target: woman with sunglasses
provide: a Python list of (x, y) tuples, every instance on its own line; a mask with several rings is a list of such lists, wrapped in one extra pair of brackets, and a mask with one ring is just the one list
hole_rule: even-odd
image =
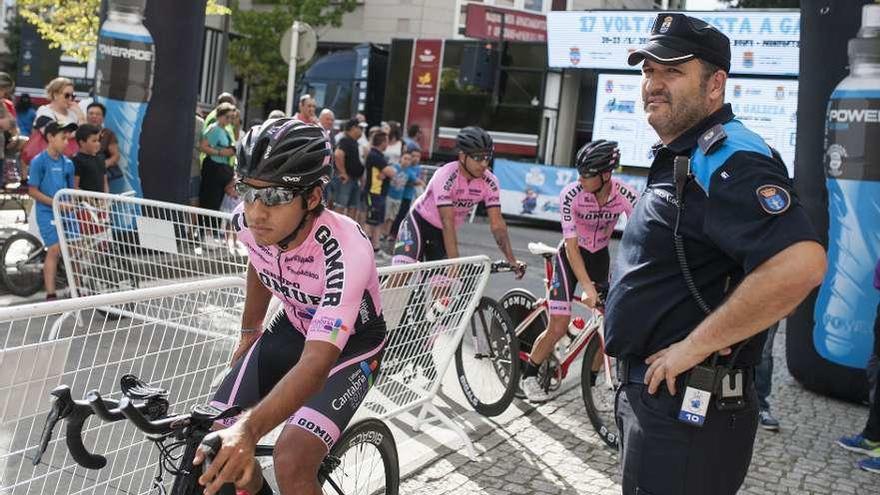
[(75, 95), (73, 82), (69, 79), (64, 77), (58, 77), (49, 82), (45, 88), (50, 102), (38, 108), (35, 118), (34, 125), (35, 128), (41, 128), (50, 121), (55, 121), (63, 126), (70, 123), (78, 125), (86, 123), (86, 118), (84, 113), (75, 100)]
[(612, 178), (613, 170), (619, 166), (620, 154), (616, 141), (597, 140), (587, 144), (578, 151), (575, 165), (580, 176), (578, 180), (566, 186), (560, 194), (560, 209), (563, 238), (556, 255), (549, 304), (550, 320), (548, 328), (536, 339), (523, 374), (521, 388), (529, 400), (542, 403), (551, 397), (540, 384), (537, 377), (539, 367), (549, 356), (557, 343), (566, 333), (571, 315), (571, 302), (578, 284), (582, 289), (581, 300), (593, 309), (599, 300), (595, 284), (606, 284), (608, 280), (610, 259), (607, 245), (621, 214), (631, 215), (637, 198), (636, 193), (622, 182)]
[[(63, 77), (57, 77), (48, 83), (45, 88), (50, 102), (39, 107), (36, 112), (33, 125), (33, 130), (39, 130), (39, 133), (34, 132), (22, 151), (21, 158), (23, 167), (22, 176), (27, 176), (30, 161), (48, 147), (42, 131), (49, 122), (56, 122), (63, 127), (73, 123), (78, 126), (86, 122), (86, 118), (82, 110), (76, 102), (73, 83), (70, 79)], [(69, 157), (74, 156), (78, 150), (78, 144), (72, 135), (63, 154)]]
[[(377, 373), (386, 334), (372, 245), (358, 225), (349, 218), (323, 208), (322, 196), (331, 174), (330, 145), (319, 126), (284, 117), (250, 129), (237, 144), (237, 189), (243, 203), (233, 212), (232, 224), (250, 254), (240, 342), (232, 358), (233, 365), (211, 403), (221, 409), (234, 404), (248, 409), (239, 417), (224, 424), (229, 427), (216, 433), (223, 440), (220, 452), (200, 479), (208, 495), (216, 493), (224, 483), (234, 483), (239, 490), (258, 495), (272, 493), (253, 457), (256, 442), (281, 423), (286, 423), (275, 449), (276, 478), (282, 493), (321, 494), (316, 475), (321, 462), (358, 409)], [(282, 309), (274, 315), (264, 333), (262, 325), (272, 296), (282, 301)]]
[(477, 204), (484, 202), (492, 233), (500, 250), (508, 262), (514, 266), (517, 279), (525, 274), (525, 266), (514, 257), (509, 238), (507, 226), (501, 214), (498, 180), (489, 168), (494, 152), (493, 138), (482, 128), (471, 126), (461, 130), (456, 139), (458, 159), (442, 166), (434, 173), (423, 194), (415, 200), (408, 215), (400, 225), (392, 264), (401, 264), (457, 258), (459, 254), (456, 231)]

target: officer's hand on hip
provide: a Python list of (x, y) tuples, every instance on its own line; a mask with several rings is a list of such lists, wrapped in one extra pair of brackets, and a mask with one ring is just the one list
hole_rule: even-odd
[[(691, 369), (706, 359), (711, 353), (704, 353), (697, 351), (688, 339), (684, 339), (648, 357), (645, 361), (649, 366), (645, 376), (645, 383), (648, 387), (648, 392), (653, 395), (657, 392), (665, 379), (668, 390), (671, 396), (676, 394), (675, 380), (677, 376)], [(723, 356), (731, 353), (730, 347), (717, 351)]]

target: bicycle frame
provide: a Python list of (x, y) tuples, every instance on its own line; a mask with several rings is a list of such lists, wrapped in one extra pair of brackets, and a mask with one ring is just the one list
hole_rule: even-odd
[[(567, 377), (569, 368), (574, 361), (583, 351), (592, 339), (598, 336), (603, 354), (603, 358), (607, 383), (613, 383), (611, 373), (611, 360), (604, 352), (605, 345), (603, 332), (604, 324), (604, 318), (601, 313), (594, 311), (579, 300), (575, 300), (574, 303), (593, 312), (593, 316), (579, 333), (573, 342), (569, 344), (567, 352), (561, 357), (558, 375), (559, 382)], [(545, 269), (546, 277), (544, 278), (545, 296), (536, 301), (536, 306), (514, 330), (518, 338), (531, 324), (543, 314), (546, 314), (548, 323), (550, 321), (549, 304), (550, 281), (553, 269), (550, 257), (545, 257)], [(530, 358), (529, 353), (520, 350), (520, 359), (524, 361)]]

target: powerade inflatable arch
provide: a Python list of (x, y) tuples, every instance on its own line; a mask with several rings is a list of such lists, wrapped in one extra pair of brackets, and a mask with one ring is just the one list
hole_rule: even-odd
[[(837, 84), (849, 74), (847, 51), (848, 40), (856, 36), (860, 26), (862, 5), (871, 1), (835, 2), (828, 0), (801, 0), (801, 39), (795, 186), (804, 207), (826, 247), (828, 246), (829, 221), (829, 196), (826, 184), (824, 137), (827, 104)], [(838, 356), (835, 361), (824, 358), (817, 349), (825, 336), (813, 332), (824, 332), (822, 325), (817, 326), (814, 317), (819, 289), (808, 297), (788, 320), (786, 346), (787, 365), (792, 375), (807, 388), (822, 394), (847, 400), (862, 402), (867, 399), (867, 384), (863, 361), (864, 347), (852, 350), (849, 355)], [(840, 259), (830, 258), (829, 274), (840, 268)], [(878, 215), (868, 208), (855, 211), (855, 215)], [(856, 299), (857, 294), (841, 294), (837, 297)], [(867, 166), (880, 167), (880, 156)], [(866, 261), (872, 270), (876, 259)], [(869, 285), (859, 288), (863, 291), (873, 290)], [(832, 215), (845, 214), (836, 208)], [(821, 304), (818, 311), (822, 312), (826, 309)], [(827, 286), (823, 292), (825, 298), (828, 291)], [(865, 340), (862, 330), (861, 341)]]
[(194, 117), (199, 81), (204, 30), (206, 0), (104, 0), (108, 13), (100, 28), (97, 56), (96, 98), (107, 106), (106, 126), (115, 132), (120, 142), (120, 169), (125, 176), (119, 180), (111, 180), (111, 192), (118, 193), (129, 189), (146, 198), (178, 203), (188, 203), (190, 191), (190, 169), (194, 136)]

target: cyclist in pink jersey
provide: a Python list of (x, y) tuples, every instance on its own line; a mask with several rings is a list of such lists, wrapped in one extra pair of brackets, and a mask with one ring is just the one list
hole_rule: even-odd
[(458, 160), (444, 165), (436, 171), (427, 185), (425, 193), (417, 199), (399, 229), (392, 264), (402, 264), (459, 257), (457, 234), (457, 229), (478, 203), (484, 202), (490, 224), (490, 229), (503, 256), (515, 267), (517, 278), (521, 278), (525, 271), (525, 265), (514, 258), (506, 224), (501, 214), (498, 180), (488, 167), (494, 152), (493, 140), (487, 132), (478, 127), (466, 127), (460, 131), (457, 137)]
[(599, 140), (586, 144), (577, 154), (576, 165), (580, 178), (563, 189), (560, 195), (560, 209), (563, 238), (556, 255), (549, 302), (550, 321), (547, 330), (536, 339), (523, 373), (521, 387), (528, 399), (537, 402), (546, 401), (551, 397), (537, 380), (538, 369), (552, 352), (555, 345), (566, 332), (571, 317), (571, 301), (578, 283), (583, 291), (581, 298), (588, 306), (594, 308), (598, 300), (596, 284), (606, 284), (608, 280), (610, 259), (607, 247), (614, 228), (621, 214), (631, 215), (637, 196), (628, 186), (612, 178), (612, 170), (619, 165), (620, 154), (616, 142)]
[[(245, 413), (217, 427), (228, 427), (212, 434), (222, 438), (222, 446), (215, 459), (199, 479), (208, 495), (229, 489), (228, 483), (251, 494), (264, 495), (273, 493), (253, 455), (257, 440), (284, 422), (274, 455), (277, 482), (283, 493), (320, 494), (317, 475), (319, 465), (354, 415), (377, 375), (386, 336), (372, 246), (360, 227), (352, 219), (324, 209), (321, 200), (330, 176), (330, 146), (320, 127), (291, 119), (278, 119), (250, 129), (237, 146), (239, 182), (235, 185), (244, 202), (233, 213), (233, 226), (250, 253), (240, 342), (232, 357), (233, 366), (216, 392), (211, 405), (224, 409), (235, 404), (247, 408)], [(262, 326), (272, 295), (284, 305), (263, 333)], [(199, 452), (195, 462), (202, 463), (203, 457)]]

